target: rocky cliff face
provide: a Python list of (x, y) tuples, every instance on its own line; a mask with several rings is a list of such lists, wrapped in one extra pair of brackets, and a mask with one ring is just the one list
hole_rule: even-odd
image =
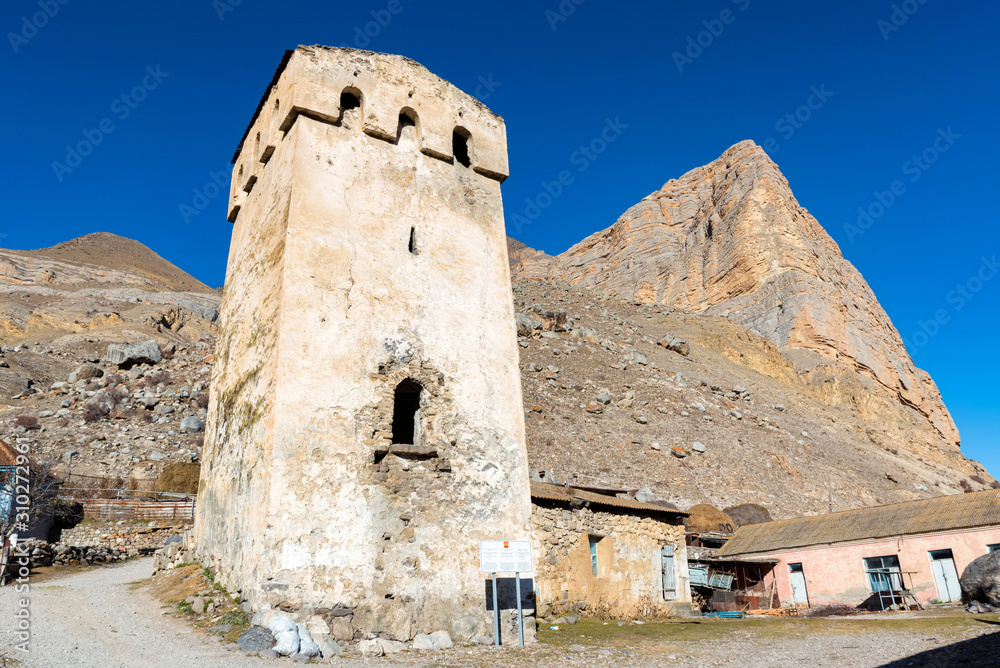
[(730, 148), (717, 160), (670, 181), (624, 213), (610, 228), (596, 233), (554, 258), (525, 247), (511, 253), (513, 280), (542, 279), (587, 288), (640, 303), (665, 305), (729, 318), (772, 341), (793, 364), (800, 378), (828, 403), (850, 403), (867, 419), (881, 419), (887, 413), (915, 412), (932, 427), (922, 440), (958, 448), (959, 434), (931, 377), (913, 364), (896, 329), (861, 275), (841, 254), (835, 242), (793, 196), (787, 180), (759, 146), (747, 140)]

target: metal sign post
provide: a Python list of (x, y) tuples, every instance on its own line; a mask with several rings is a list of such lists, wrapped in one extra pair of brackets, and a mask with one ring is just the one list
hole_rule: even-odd
[(480, 564), (481, 572), (491, 574), (494, 611), (494, 645), (500, 647), (500, 605), (497, 584), (497, 573), (515, 573), (515, 579), (519, 641), (520, 646), (524, 647), (524, 630), (520, 574), (533, 572), (532, 550), (530, 541), (480, 541)]
[(520, 647), (524, 648), (524, 630), (522, 610), (520, 579), (520, 572), (516, 572), (515, 575), (517, 604), (517, 614), (519, 638), (519, 643)]
[(500, 633), (499, 610), (499, 606), (497, 584), (497, 576), (496, 572), (492, 572), (492, 587), (494, 611), (494, 643), (496, 647), (500, 647)]

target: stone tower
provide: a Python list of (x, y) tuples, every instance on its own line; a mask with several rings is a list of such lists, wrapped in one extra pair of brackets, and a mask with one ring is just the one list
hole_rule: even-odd
[(213, 566), (230, 591), (239, 591), (258, 610), (282, 604), (300, 617), (333, 609), (341, 633), (383, 633), (398, 640), (442, 629), (464, 639), (489, 629), (483, 576), (478, 572), (478, 540), (527, 539), (530, 504), (522, 400), (500, 185), (508, 175), (505, 124), (481, 103), (411, 60), (398, 56), (319, 46), (288, 51), (267, 90), (235, 155), (228, 218), (234, 223), (205, 441), (196, 530), (199, 558)]

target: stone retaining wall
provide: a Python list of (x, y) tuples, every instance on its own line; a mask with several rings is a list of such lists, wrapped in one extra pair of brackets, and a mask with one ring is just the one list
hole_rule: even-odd
[(118, 522), (83, 522), (75, 527), (61, 531), (60, 543), (70, 546), (83, 547), (103, 546), (121, 548), (134, 553), (141, 551), (149, 553), (163, 546), (170, 536), (184, 532), (188, 525), (181, 523), (150, 523), (138, 525), (129, 525)]

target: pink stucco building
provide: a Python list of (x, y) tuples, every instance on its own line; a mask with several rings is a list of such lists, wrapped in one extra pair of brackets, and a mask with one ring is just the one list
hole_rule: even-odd
[(771, 575), (783, 606), (798, 607), (835, 604), (866, 605), (877, 608), (895, 604), (912, 605), (915, 598), (922, 606), (932, 602), (957, 602), (962, 597), (958, 579), (971, 560), (1000, 547), (1000, 490), (983, 491), (741, 527), (718, 553), (717, 557), (767, 559), (778, 561)]

